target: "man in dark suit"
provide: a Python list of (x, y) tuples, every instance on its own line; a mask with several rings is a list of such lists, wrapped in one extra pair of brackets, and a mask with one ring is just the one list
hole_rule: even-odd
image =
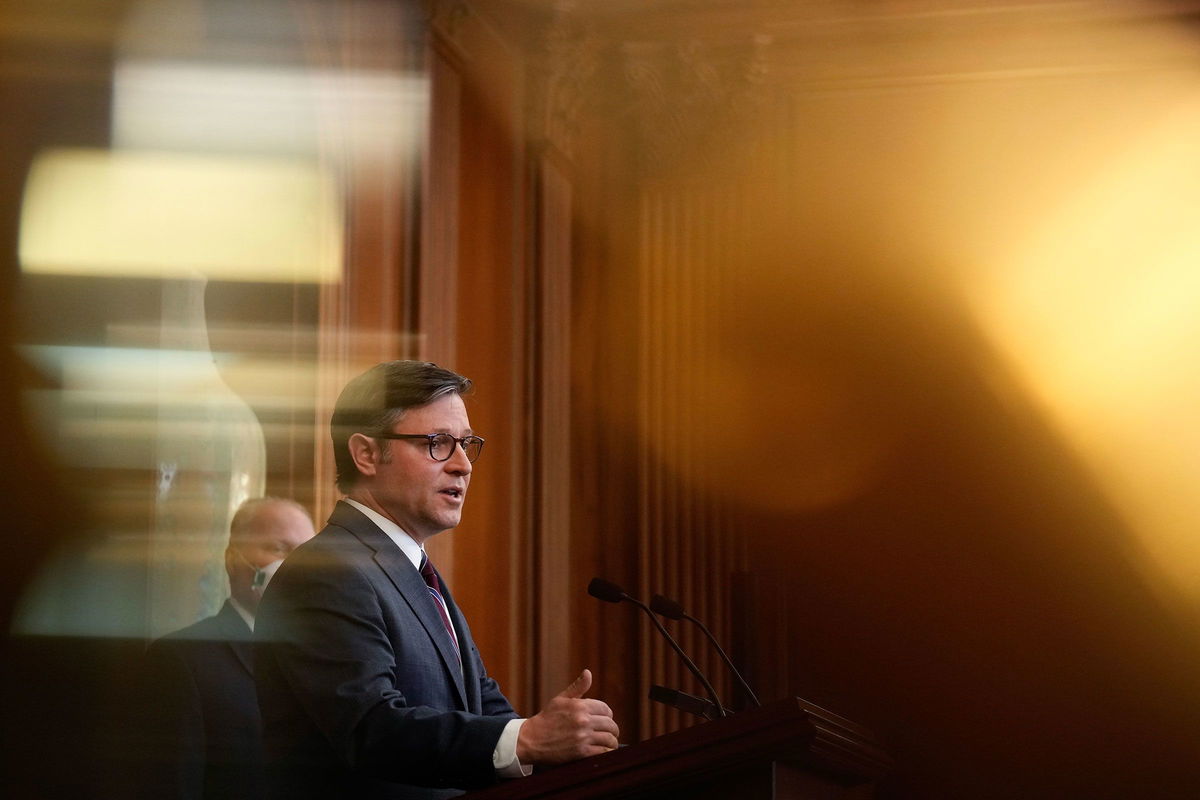
[(261, 747), (261, 725), (253, 676), (251, 635), (261, 594), (274, 571), (294, 548), (315, 535), (311, 518), (301, 505), (279, 497), (247, 500), (234, 515), (225, 558), (231, 593), (217, 614), (154, 642), (147, 652), (148, 684), (146, 698), (149, 717), (146, 731), (151, 763), (143, 778), (148, 798), (262, 798), (265, 793)]
[(336, 506), (326, 527), (282, 566), (261, 605), (256, 669), (272, 798), (442, 798), (507, 777), (528, 774), (531, 764), (561, 763), (616, 748), (618, 730), (606, 703), (583, 697), (592, 682), (588, 670), (532, 718), (520, 719), (484, 668), (466, 620), (423, 551), (426, 540), (459, 524), (475, 461), (484, 442), (472, 432), (462, 396), (472, 386), (468, 379), (429, 363), (398, 361), (379, 365), (349, 382), (336, 403), (331, 425), (339, 488), (348, 496)]

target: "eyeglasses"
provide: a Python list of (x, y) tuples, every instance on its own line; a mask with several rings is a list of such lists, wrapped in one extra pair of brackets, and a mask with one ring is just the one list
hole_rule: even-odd
[(479, 456), (485, 442), (483, 438), (472, 435), (461, 437), (455, 437), (448, 433), (416, 434), (379, 433), (370, 435), (374, 438), (395, 439), (427, 439), (430, 456), (436, 461), (443, 462), (448, 460), (453, 454), (456, 443), (461, 447), (469, 462), (473, 463)]

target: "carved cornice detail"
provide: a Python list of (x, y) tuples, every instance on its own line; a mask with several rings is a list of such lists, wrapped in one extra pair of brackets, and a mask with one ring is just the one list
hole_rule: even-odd
[(757, 33), (740, 44), (715, 46), (701, 39), (693, 38), (680, 42), (626, 42), (622, 47), (624, 78), (631, 92), (627, 113), (635, 123), (643, 168), (653, 172), (666, 170), (684, 156), (702, 159), (701, 164), (718, 156), (721, 143), (744, 128), (737, 123), (769, 102), (765, 86), (770, 73), (771, 36)]
[(585, 111), (596, 103), (596, 94), (591, 83), (600, 65), (602, 44), (592, 24), (583, 22), (576, 12), (577, 0), (560, 0), (555, 3), (553, 17), (547, 32), (545, 53), (546, 73), (542, 105), (544, 134), (551, 144), (570, 160), (575, 154)]

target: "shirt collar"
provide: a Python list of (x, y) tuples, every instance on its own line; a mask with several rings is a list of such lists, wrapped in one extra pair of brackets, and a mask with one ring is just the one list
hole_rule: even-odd
[(419, 571), (425, 555), (423, 548), (393, 521), (383, 516), (359, 502), (349, 498), (344, 498), (344, 502), (354, 507), (365, 515), (380, 528), (382, 532), (392, 540)]
[(232, 596), (228, 598), (229, 603), (247, 625), (252, 633), (254, 629), (255, 616)]

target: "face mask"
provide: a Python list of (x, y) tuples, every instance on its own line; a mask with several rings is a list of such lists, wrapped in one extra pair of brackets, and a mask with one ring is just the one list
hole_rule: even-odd
[(262, 567), (255, 567), (237, 548), (232, 548), (237, 557), (245, 565), (253, 570), (253, 574), (250, 585), (251, 591), (260, 596), (282, 563), (283, 559), (272, 562)]
[(260, 568), (256, 568), (251, 583), (251, 589), (260, 596), (284, 560), (281, 559), (270, 563)]

